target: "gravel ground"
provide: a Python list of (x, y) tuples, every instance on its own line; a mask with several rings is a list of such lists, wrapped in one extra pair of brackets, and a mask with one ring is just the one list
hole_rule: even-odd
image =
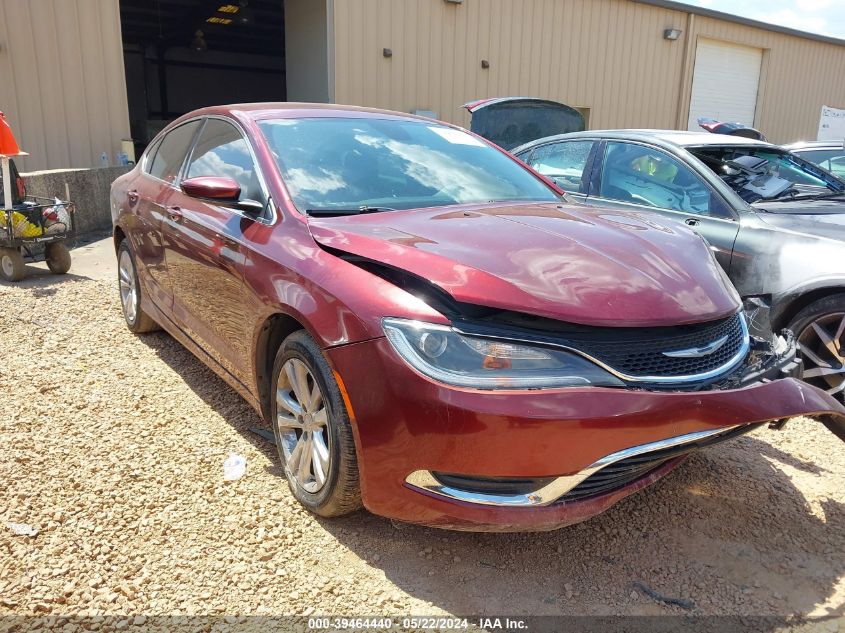
[[(400, 614), (710, 614), (834, 616), (827, 630), (845, 629), (845, 452), (841, 443), (815, 421), (797, 419), (780, 432), (763, 430), (696, 455), (669, 477), (586, 523), (549, 533), (509, 534), (456, 533), (393, 523), (363, 511), (338, 520), (318, 519), (299, 508), (281, 477), (273, 447), (247, 429), (263, 425), (253, 410), (208, 369), (165, 333), (133, 337), (123, 326), (115, 285), (69, 275), (0, 286), (0, 615), (130, 615), (129, 624), (153, 615)], [(247, 474), (237, 482), (223, 482), (222, 463), (231, 451), (247, 456)], [(655, 601), (644, 588), (694, 603), (689, 610)], [(39, 531), (36, 536), (16, 536), (7, 523), (27, 523)]]

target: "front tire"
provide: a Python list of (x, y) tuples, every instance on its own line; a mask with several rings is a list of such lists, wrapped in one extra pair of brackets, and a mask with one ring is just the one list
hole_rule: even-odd
[(841, 402), (845, 401), (845, 292), (822, 298), (811, 303), (798, 313), (789, 326), (795, 335), (803, 355), (803, 368), (802, 379), (834, 396)]
[(0, 275), (5, 280), (9, 282), (16, 282), (22, 280), (25, 275), (25, 264), (20, 249), (12, 248), (0, 248)]
[(117, 251), (118, 261), (118, 279), (122, 309), (125, 321), (129, 330), (136, 334), (150, 332), (160, 329), (158, 325), (141, 307), (141, 288), (136, 270), (134, 257), (126, 240), (120, 243)]
[(305, 331), (298, 331), (286, 338), (277, 354), (273, 369), (271, 419), (280, 459), (293, 496), (310, 511), (324, 517), (340, 516), (359, 510), (361, 501), (356, 451), (349, 417), (339, 388), (330, 368), (317, 344)]

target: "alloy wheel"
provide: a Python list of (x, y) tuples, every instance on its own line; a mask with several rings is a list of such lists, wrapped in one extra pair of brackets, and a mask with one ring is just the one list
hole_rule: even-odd
[(125, 249), (120, 253), (119, 264), (119, 281), (121, 301), (125, 317), (129, 323), (134, 323), (137, 315), (138, 303), (138, 295), (135, 278), (134, 268), (130, 254)]
[(800, 334), (798, 340), (804, 359), (803, 379), (813, 385), (842, 400), (845, 398), (845, 313), (840, 312), (821, 316), (809, 324)]
[(316, 493), (325, 485), (331, 466), (330, 436), (328, 428), (328, 409), (319, 385), (305, 363), (297, 358), (291, 358), (284, 363), (281, 369), (276, 390), (277, 414), (276, 418), (277, 432), (285, 459), (285, 469), (288, 476), (309, 493)]

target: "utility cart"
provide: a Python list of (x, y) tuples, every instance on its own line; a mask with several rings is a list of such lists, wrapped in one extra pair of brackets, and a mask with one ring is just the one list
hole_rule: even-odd
[(75, 227), (74, 220), (75, 207), (72, 202), (27, 195), (23, 183), (11, 158), (27, 154), (20, 151), (2, 112), (0, 112), (0, 167), (2, 174), (0, 181), (0, 279), (11, 282), (20, 281), (25, 275), (24, 254), (35, 262), (40, 256), (44, 258), (50, 270), (57, 274), (65, 274), (71, 267), (71, 255), (64, 241), (73, 236)]

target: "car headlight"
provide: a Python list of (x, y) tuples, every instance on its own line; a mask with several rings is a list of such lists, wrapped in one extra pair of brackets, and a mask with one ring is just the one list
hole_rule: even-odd
[(525, 389), (582, 386), (599, 386), (622, 387), (624, 383), (597, 365), (575, 354), (564, 351), (460, 334), (451, 327), (403, 319), (385, 318), (382, 323), (386, 336), (398, 354), (417, 371), (437, 381), (456, 386), (480, 389)]

